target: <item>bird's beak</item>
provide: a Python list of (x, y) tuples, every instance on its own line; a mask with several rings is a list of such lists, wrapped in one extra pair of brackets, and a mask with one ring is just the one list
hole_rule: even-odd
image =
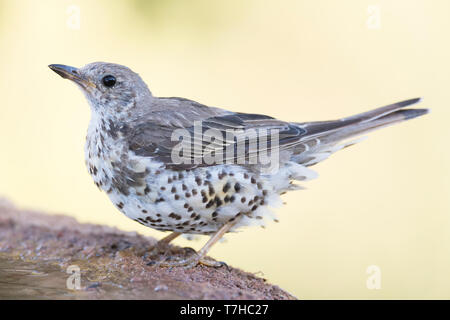
[(63, 78), (71, 80), (84, 87), (84, 88), (91, 87), (96, 87), (94, 83), (82, 76), (77, 68), (69, 66), (58, 64), (52, 64), (48, 67)]

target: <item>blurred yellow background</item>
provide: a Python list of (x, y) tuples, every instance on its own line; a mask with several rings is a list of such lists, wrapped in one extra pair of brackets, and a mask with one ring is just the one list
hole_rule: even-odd
[[(450, 89), (450, 1), (371, 0), (321, 1), (196, 0), (188, 1), (166, 0), (162, 1), (0, 0), (0, 149), (0, 193), (22, 207), (69, 214), (84, 222), (100, 223), (159, 237), (165, 234), (142, 226), (122, 215), (94, 185), (84, 166), (83, 148), (90, 112), (84, 97), (72, 83), (63, 80), (48, 69), (47, 64), (58, 63), (79, 66), (95, 61), (114, 62), (127, 65), (140, 74), (156, 96), (181, 96), (207, 104), (250, 113), (264, 113), (290, 121), (328, 120), (360, 112), (404, 99), (424, 96), (422, 106), (433, 108), (430, 115), (373, 133), (368, 140), (341, 152), (313, 168), (319, 172), (320, 178), (305, 184), (308, 189), (285, 195), (286, 205), (278, 211), (280, 223), (228, 235), (226, 242), (212, 247), (211, 256), (248, 271), (262, 272), (269, 281), (304, 299), (319, 298), (450, 298), (450, 151), (449, 145)], [(365, 283), (370, 275), (365, 271), (373, 264), (381, 270), (381, 289), (369, 289)], [(193, 242), (179, 238), (174, 243), (200, 248), (206, 239)]]

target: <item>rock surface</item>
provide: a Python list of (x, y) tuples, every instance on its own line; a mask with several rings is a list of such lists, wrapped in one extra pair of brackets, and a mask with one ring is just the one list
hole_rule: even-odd
[[(190, 269), (182, 268), (161, 268), (148, 263), (165, 258), (160, 254), (148, 255), (157, 240), (134, 233), (120, 231), (110, 227), (88, 224), (81, 224), (71, 217), (19, 210), (5, 200), (0, 200), (0, 299), (131, 299), (296, 299), (292, 295), (254, 275), (234, 268), (214, 268), (199, 266)], [(186, 255), (187, 251), (177, 247), (170, 246), (169, 256), (180, 257)], [(76, 279), (81, 279), (78, 287)]]

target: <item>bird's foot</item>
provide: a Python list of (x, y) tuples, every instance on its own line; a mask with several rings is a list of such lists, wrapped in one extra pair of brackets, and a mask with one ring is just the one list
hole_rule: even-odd
[(144, 254), (143, 258), (147, 265), (156, 265), (158, 260), (165, 259), (167, 258), (170, 259), (173, 253), (173, 248), (167, 243), (160, 243), (158, 242), (149, 250)]
[(169, 243), (180, 235), (182, 233), (176, 232), (172, 232), (172, 233), (162, 239), (156, 243), (148, 254), (150, 257), (154, 257), (162, 254), (165, 256), (169, 252), (171, 248), (170, 249)]
[(194, 267), (198, 265), (203, 265), (211, 267), (217, 268), (225, 266), (228, 270), (228, 266), (225, 262), (221, 262), (210, 259), (207, 258), (198, 254), (194, 249), (190, 248), (184, 248), (185, 251), (191, 251), (191, 255), (186, 258), (184, 258), (177, 260), (171, 260), (173, 257), (156, 263), (156, 266), (165, 267), (181, 267), (190, 268)]
[(149, 252), (149, 255), (152, 256), (157, 256), (162, 254), (166, 254), (170, 250), (169, 243), (159, 242), (155, 244)]

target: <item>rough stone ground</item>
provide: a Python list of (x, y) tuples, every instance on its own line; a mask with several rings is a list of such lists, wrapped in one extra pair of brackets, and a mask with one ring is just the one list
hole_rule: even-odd
[[(294, 299), (296, 298), (276, 286), (268, 284), (264, 279), (238, 269), (222, 267), (218, 269), (202, 266), (189, 269), (183, 268), (162, 268), (152, 265), (148, 265), (148, 261), (162, 259), (160, 255), (149, 257), (148, 253), (156, 242), (155, 239), (99, 225), (81, 224), (71, 217), (19, 210), (5, 200), (0, 199), (0, 299), (16, 298), (39, 299)], [(81, 274), (81, 290), (68, 290), (66, 283), (68, 277), (67, 268), (72, 265), (78, 266)], [(171, 246), (170, 255), (179, 256), (187, 254), (186, 250)]]

